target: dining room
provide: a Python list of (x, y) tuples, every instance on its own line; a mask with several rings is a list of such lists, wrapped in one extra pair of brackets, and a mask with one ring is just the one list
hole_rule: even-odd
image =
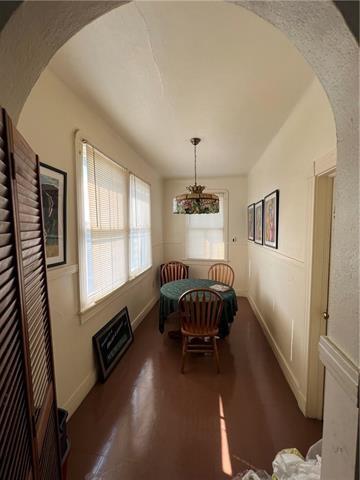
[(327, 324), (311, 338), (311, 287), (315, 189), (320, 175), (332, 202), (336, 172), (336, 131), (333, 112), (327, 94), (311, 66), (283, 33), (247, 9), (225, 2), (131, 2), (110, 12), (86, 26), (61, 47), (39, 77), (20, 114), (17, 129), (40, 158), (47, 269), (57, 404), (68, 416), (62, 454), (64, 479), (74, 480), (158, 478), (224, 480), (250, 469), (272, 473), (274, 457), (283, 449), (296, 447), (304, 458), (309, 448), (323, 436), (323, 396), (313, 394), (324, 389), (323, 368), (316, 352), (311, 353), (311, 340), (316, 346)]

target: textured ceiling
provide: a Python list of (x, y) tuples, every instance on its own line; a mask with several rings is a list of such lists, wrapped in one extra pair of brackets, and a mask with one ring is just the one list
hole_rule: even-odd
[(73, 90), (93, 107), (133, 148), (167, 177), (191, 175), (193, 170), (192, 147), (189, 142), (190, 136), (202, 137), (198, 152), (200, 176), (246, 174), (281, 127), (290, 112), (314, 77), (312, 70), (282, 33), (249, 11), (229, 3), (217, 2), (133, 2), (116, 9), (88, 25), (63, 46), (51, 61), (50, 68)]

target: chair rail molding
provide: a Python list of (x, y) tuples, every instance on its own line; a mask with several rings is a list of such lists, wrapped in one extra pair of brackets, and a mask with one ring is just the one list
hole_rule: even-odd
[(72, 265), (68, 265), (47, 269), (47, 276), (49, 281), (52, 281), (67, 275), (72, 275), (78, 273), (78, 264), (70, 264)]

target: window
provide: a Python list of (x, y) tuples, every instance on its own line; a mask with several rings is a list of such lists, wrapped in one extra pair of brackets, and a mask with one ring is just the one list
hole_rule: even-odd
[(220, 203), (219, 213), (215, 214), (197, 214), (187, 215), (186, 248), (187, 259), (221, 260), (225, 260), (225, 225), (224, 204), (225, 194), (216, 192), (219, 197)]
[(79, 263), (81, 312), (93, 305), (104, 296), (110, 293), (151, 266), (150, 188), (147, 184), (107, 157), (87, 142), (83, 141), (82, 146), (82, 160), (79, 170)]
[(132, 174), (130, 176), (130, 203), (129, 207), (130, 215), (130, 266), (129, 271), (131, 279), (151, 266), (151, 227), (150, 218), (151, 214), (150, 209), (150, 187), (151, 186)]

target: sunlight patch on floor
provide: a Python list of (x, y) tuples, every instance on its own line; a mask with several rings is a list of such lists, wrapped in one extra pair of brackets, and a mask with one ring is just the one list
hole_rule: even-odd
[(230, 455), (229, 449), (228, 438), (225, 419), (224, 414), (223, 404), (221, 395), (219, 395), (219, 405), (220, 427), (221, 449), (222, 469), (225, 474), (229, 476), (233, 476), (233, 473)]

